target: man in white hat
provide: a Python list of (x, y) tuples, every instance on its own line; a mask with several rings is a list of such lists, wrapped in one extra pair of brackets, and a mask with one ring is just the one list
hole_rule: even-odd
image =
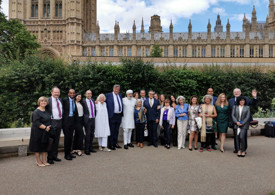
[(134, 114), (134, 109), (136, 104), (136, 100), (137, 99), (133, 98), (133, 91), (131, 90), (127, 90), (126, 95), (128, 95), (124, 98), (123, 99), (123, 111), (122, 126), (124, 133), (124, 149), (128, 149), (128, 145), (130, 147), (134, 147), (132, 143), (131, 144), (131, 139), (132, 131), (135, 127)]

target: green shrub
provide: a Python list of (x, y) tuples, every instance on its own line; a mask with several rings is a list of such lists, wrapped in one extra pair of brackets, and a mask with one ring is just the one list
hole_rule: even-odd
[(259, 106), (265, 110), (271, 108), (272, 99), (275, 97), (275, 72), (270, 72), (264, 73), (255, 67), (237, 68), (233, 68), (215, 65), (211, 66), (205, 66), (198, 68), (191, 68), (184, 66), (180, 67), (170, 66), (156, 68), (152, 63), (145, 63), (140, 59), (122, 59), (121, 65), (103, 64), (95, 62), (80, 63), (76, 62), (71, 64), (67, 64), (59, 60), (54, 60), (37, 56), (27, 56), (23, 61), (7, 61), (0, 56), (0, 128), (15, 126), (23, 126), (30, 123), (30, 113), (37, 107), (36, 103), (39, 96), (50, 96), (50, 91), (53, 86), (58, 86), (61, 90), (61, 97), (66, 97), (68, 89), (73, 88), (78, 92), (84, 94), (87, 89), (92, 89), (94, 97), (102, 93), (106, 93), (112, 91), (113, 84), (121, 84), (121, 92), (124, 94), (127, 89), (138, 91), (142, 89), (148, 90), (152, 89), (159, 93), (179, 95), (183, 95), (188, 99), (193, 95), (198, 95), (200, 100), (205, 94), (209, 87), (214, 88), (216, 96), (222, 92), (226, 93), (229, 99), (233, 96), (232, 92), (234, 88), (239, 87), (244, 95), (251, 97), (251, 90), (256, 88), (259, 92)]

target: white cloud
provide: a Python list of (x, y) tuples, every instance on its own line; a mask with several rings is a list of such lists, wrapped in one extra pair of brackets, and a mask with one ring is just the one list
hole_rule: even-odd
[[(230, 16), (230, 20), (237, 21), (243, 21), (244, 15), (245, 14), (234, 14), (231, 18)], [(246, 14), (246, 17), (249, 21), (251, 18), (251, 14)]]
[(225, 16), (229, 15), (227, 14), (225, 9), (224, 8), (216, 7), (212, 9), (212, 12), (216, 14), (220, 14), (221, 16)]
[[(186, 19), (190, 18), (195, 14), (199, 14), (209, 9), (213, 6), (212, 12), (217, 14), (219, 12), (222, 16), (226, 16), (230, 15), (224, 8), (218, 7), (222, 2), (229, 2), (241, 4), (251, 4), (254, 0), (97, 0), (98, 8), (98, 18), (100, 26), (101, 32), (113, 32), (114, 28), (115, 20), (119, 21), (120, 25), (121, 32), (125, 32), (127, 31), (132, 32), (132, 25), (134, 20), (136, 21), (137, 29), (139, 32), (142, 18), (143, 16), (146, 30), (150, 24), (150, 17), (155, 14), (160, 15), (162, 23), (163, 28), (169, 28), (170, 20), (172, 19), (175, 25), (180, 18), (184, 18)], [(5, 14), (8, 15), (8, 0), (3, 0), (2, 7)], [(233, 15), (232, 20), (236, 20), (241, 21), (243, 16), (238, 15)], [(265, 2), (269, 0), (255, 0), (256, 5), (263, 1)]]
[(9, 13), (9, 0), (3, 0), (2, 3), (1, 7), (3, 12), (7, 17)]

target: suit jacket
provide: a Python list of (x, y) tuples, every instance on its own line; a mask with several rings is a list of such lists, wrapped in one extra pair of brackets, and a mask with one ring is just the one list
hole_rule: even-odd
[[(112, 118), (114, 114), (114, 110), (115, 108), (114, 103), (113, 92), (109, 93), (108, 93), (104, 96), (106, 96), (106, 101), (108, 113), (109, 118)], [(118, 94), (121, 101), (122, 117), (123, 115), (123, 105), (122, 94), (118, 93), (120, 94)]]
[(160, 104), (158, 100), (156, 99), (154, 99), (154, 103), (152, 107), (150, 105), (149, 98), (147, 98), (144, 102), (144, 106), (147, 110), (146, 117), (147, 115), (147, 121), (153, 121), (151, 120), (155, 121), (155, 120), (160, 118), (160, 113), (158, 109), (157, 108)]
[[(87, 123), (89, 119), (89, 114), (90, 116), (89, 112), (89, 108), (87, 107), (91, 105), (87, 105), (86, 99), (83, 99), (82, 102), (83, 110), (84, 118), (84, 122)], [(94, 115), (95, 117), (96, 115), (96, 107), (95, 103), (93, 99), (90, 99), (93, 101), (94, 105), (94, 112), (95, 110)]]
[[(50, 113), (50, 114), (52, 118), (52, 97), (49, 97), (48, 99), (48, 103), (45, 109)], [(59, 98), (58, 99), (61, 103), (63, 108), (62, 100)]]
[[(252, 100), (245, 96), (246, 101), (245, 105), (248, 106), (256, 106), (258, 102), (258, 100), (253, 98)], [(231, 114), (232, 112), (233, 107), (238, 103), (235, 101), (235, 97), (230, 99), (229, 100), (229, 108)], [(230, 121), (232, 121), (232, 115), (230, 115), (229, 120)], [(253, 120), (252, 115), (250, 115), (250, 121), (251, 121)]]
[(213, 97), (213, 104), (214, 106), (216, 102), (218, 98), (219, 97), (214, 96)]
[[(243, 126), (241, 126), (241, 129), (248, 129), (250, 124), (250, 117), (251, 113), (250, 112), (250, 107), (248, 106), (244, 106), (242, 111), (241, 118), (239, 116), (239, 106), (234, 106), (232, 112), (232, 120), (235, 124), (240, 120), (243, 121)], [(237, 128), (236, 124), (235, 127), (233, 128)]]
[[(69, 97), (65, 97), (67, 98), (64, 98), (62, 103), (63, 109), (63, 118), (69, 117), (70, 111), (70, 102)], [(76, 109), (76, 105), (74, 101), (73, 116), (77, 113), (75, 111)]]

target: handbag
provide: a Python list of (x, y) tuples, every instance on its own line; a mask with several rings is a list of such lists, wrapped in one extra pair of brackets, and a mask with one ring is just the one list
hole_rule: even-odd
[(144, 132), (144, 137), (148, 137), (148, 133), (149, 135), (147, 127), (145, 127)]
[(212, 126), (206, 126), (206, 133), (214, 133), (214, 127)]
[(201, 117), (197, 117), (196, 116), (195, 121), (199, 130), (202, 128), (202, 118)]
[(48, 132), (44, 130), (42, 136), (41, 140), (41, 144), (48, 144), (49, 140), (49, 133)]

